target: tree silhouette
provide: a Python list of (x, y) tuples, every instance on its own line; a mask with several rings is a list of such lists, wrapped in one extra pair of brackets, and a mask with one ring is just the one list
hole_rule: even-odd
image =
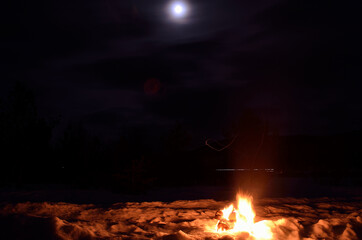
[(189, 145), (191, 141), (191, 135), (187, 130), (181, 123), (177, 123), (166, 135), (163, 140), (164, 148), (165, 152), (169, 154), (176, 154), (185, 151)]
[(162, 139), (163, 152), (162, 155), (155, 166), (154, 172), (156, 172), (162, 183), (169, 183), (167, 184), (176, 183), (176, 184), (186, 182), (181, 179), (188, 180), (183, 177), (186, 173), (190, 173), (191, 167), (186, 154), (191, 141), (192, 137), (186, 127), (180, 123), (177, 123), (168, 131)]
[(27, 86), (19, 82), (17, 82), (1, 106), (0, 115), (0, 146), (2, 154), (3, 171), (2, 180), (6, 182), (19, 183), (30, 181), (39, 181), (48, 174), (52, 164), (48, 158), (51, 150), (50, 145), (50, 141), (54, 125), (50, 123), (43, 118), (39, 117), (36, 106), (34, 94)]

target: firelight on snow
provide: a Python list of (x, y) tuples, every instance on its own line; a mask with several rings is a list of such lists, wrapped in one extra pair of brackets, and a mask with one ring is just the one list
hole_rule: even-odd
[[(229, 202), (222, 202), (211, 199), (179, 200), (172, 202), (127, 202), (115, 203), (107, 207), (97, 204), (76, 204), (61, 202), (36, 202), (4, 203), (0, 209), (0, 220), (3, 224), (0, 239), (29, 239), (29, 236), (45, 236), (50, 239), (138, 239), (199, 240), (203, 239), (216, 240), (261, 240), (273, 239), (277, 240), (324, 239), (355, 240), (362, 239), (362, 204), (360, 198), (319, 198), (307, 199), (285, 198), (259, 199), (257, 205), (257, 212), (253, 210), (251, 198), (240, 196), (237, 203), (230, 206)], [(83, 196), (84, 192), (74, 192), (74, 196)], [(99, 192), (99, 199), (105, 198), (104, 192)], [(265, 220), (257, 221), (256, 213)], [(221, 211), (216, 210), (226, 207)]]

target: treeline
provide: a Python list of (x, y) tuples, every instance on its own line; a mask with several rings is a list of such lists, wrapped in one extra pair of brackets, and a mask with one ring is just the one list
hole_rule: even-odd
[(61, 119), (47, 119), (39, 116), (36, 105), (35, 97), (32, 91), (23, 84), (17, 83), (6, 98), (2, 99), (0, 103), (0, 162), (1, 166), (0, 181), (1, 185), (23, 186), (30, 183), (40, 184), (49, 183), (69, 184), (84, 187), (104, 187), (122, 191), (140, 191), (156, 185), (192, 184), (192, 178), (186, 178), (182, 177), (187, 169), (184, 158), (191, 140), (191, 135), (182, 125), (177, 123), (172, 127), (163, 132), (160, 136), (149, 136), (147, 130), (140, 128), (124, 129), (116, 140), (110, 141), (105, 141), (99, 137), (91, 134), (81, 122), (69, 123), (62, 133), (54, 136), (54, 129), (58, 127)]
[[(69, 123), (61, 133), (54, 136), (54, 131), (59, 125), (61, 119), (47, 119), (39, 116), (33, 91), (18, 82), (5, 98), (0, 101), (0, 185), (21, 187), (30, 183), (40, 184), (55, 183), (89, 187), (109, 188), (118, 191), (140, 192), (154, 186), (168, 186), (206, 184), (228, 184), (241, 181), (243, 176), (247, 179), (253, 179), (248, 172), (236, 175), (232, 172), (221, 172), (216, 169), (274, 169), (274, 174), (306, 175), (326, 175), (337, 177), (361, 173), (362, 145), (362, 132), (330, 136), (279, 136), (278, 131), (270, 126), (252, 110), (245, 110), (241, 116), (224, 131), (222, 139), (209, 140), (208, 145), (191, 148), (192, 134), (181, 124), (176, 124), (158, 135), (151, 134), (145, 129), (140, 128), (124, 129), (115, 141), (105, 141), (99, 137), (92, 135), (82, 123)], [(258, 172), (261, 179), (263, 172)]]
[(33, 92), (18, 82), (10, 92), (7, 98), (2, 100), (0, 104), (0, 147), (1, 171), (0, 178), (2, 183), (21, 183), (27, 180), (28, 178), (37, 179), (41, 176), (52, 175), (48, 172), (43, 171), (43, 169), (50, 168), (55, 164), (51, 159), (53, 149), (50, 145), (54, 123), (39, 117), (35, 103)]
[(287, 172), (291, 173), (300, 173), (319, 174), (324, 175), (333, 174), (337, 176), (341, 176), (361, 174), (362, 168), (362, 131), (355, 131), (352, 132), (327, 136), (286, 136), (280, 137), (280, 157), (279, 166)]

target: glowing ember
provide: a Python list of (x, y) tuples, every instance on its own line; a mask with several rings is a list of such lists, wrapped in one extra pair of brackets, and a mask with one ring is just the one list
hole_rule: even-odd
[(248, 196), (241, 196), (239, 193), (237, 196), (237, 207), (235, 208), (233, 204), (216, 213), (216, 218), (219, 219), (216, 225), (214, 232), (221, 233), (229, 234), (233, 235), (238, 234), (249, 236), (256, 239), (273, 239), (273, 234), (270, 225), (270, 221), (266, 221), (254, 222), (255, 213), (252, 207), (252, 197)]

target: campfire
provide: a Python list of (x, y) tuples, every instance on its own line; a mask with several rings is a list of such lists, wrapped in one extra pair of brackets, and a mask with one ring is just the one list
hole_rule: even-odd
[(273, 234), (269, 225), (269, 221), (264, 221), (254, 222), (255, 213), (252, 207), (252, 196), (243, 196), (238, 193), (237, 198), (236, 207), (232, 204), (222, 210), (216, 211), (215, 217), (218, 221), (215, 227), (214, 232), (223, 234), (238, 235), (245, 235), (245, 239), (246, 238), (250, 237), (254, 239), (273, 239)]

